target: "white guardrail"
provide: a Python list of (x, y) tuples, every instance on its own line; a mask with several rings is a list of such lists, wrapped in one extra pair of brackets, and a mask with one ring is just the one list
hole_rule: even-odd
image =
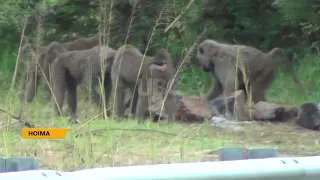
[(211, 179), (218, 180), (320, 180), (320, 156), (313, 156), (309, 157), (283, 158), (251, 159), (247, 160), (225, 161), (187, 163), (167, 164), (135, 166), (112, 167), (88, 169), (71, 172), (62, 172), (50, 170), (35, 170), (15, 172), (0, 173), (0, 180), (20, 180), (24, 179), (37, 180), (129, 180), (133, 179), (138, 180), (165, 180), (169, 179), (182, 180), (207, 180)]

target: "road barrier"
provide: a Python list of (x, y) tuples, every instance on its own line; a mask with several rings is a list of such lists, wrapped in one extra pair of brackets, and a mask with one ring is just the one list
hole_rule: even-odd
[(88, 169), (71, 172), (63, 172), (48, 170), (35, 170), (15, 172), (0, 173), (0, 180), (19, 180), (23, 179), (42, 180), (48, 180), (52, 179), (59, 180), (131, 180), (173, 180), (207, 180), (211, 179), (218, 180), (320, 180), (320, 156), (313, 156), (309, 157), (282, 158), (250, 159), (245, 160), (223, 161), (208, 162), (186, 163), (150, 165), (135, 166), (113, 167)]

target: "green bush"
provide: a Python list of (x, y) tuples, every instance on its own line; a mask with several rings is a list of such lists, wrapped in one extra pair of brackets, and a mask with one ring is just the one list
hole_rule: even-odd
[[(1, 57), (0, 61), (1, 67), (1, 83), (10, 82), (14, 71), (16, 57), (21, 39), (21, 34), (25, 34), (23, 43), (28, 42), (33, 45), (42, 46), (54, 40), (64, 42), (72, 39), (76, 36), (87, 36), (98, 32), (102, 27), (106, 26), (106, 33), (110, 33), (108, 40), (110, 46), (116, 48), (122, 45), (128, 36), (127, 42), (136, 46), (143, 52), (147, 49), (147, 54), (152, 55), (160, 48), (168, 48), (177, 64), (185, 58), (186, 53), (202, 31), (207, 30), (201, 40), (208, 38), (213, 38), (222, 42), (251, 45), (266, 52), (276, 46), (283, 48), (289, 53), (294, 53), (300, 67), (309, 62), (301, 61), (303, 55), (316, 52), (319, 48), (320, 30), (319, 18), (320, 6), (318, 0), (298, 0), (294, 1), (288, 0), (227, 0), (223, 1), (217, 0), (186, 1), (182, 0), (131, 0), (105, 1), (101, 4), (97, 1), (84, 0), (80, 1), (59, 0), (43, 1), (39, 0), (23, 1), (11, 1), (4, 1), (0, 6), (0, 46), (5, 47), (0, 50)], [(180, 71), (180, 84), (181, 90), (188, 94), (201, 94), (203, 90), (207, 89), (211, 82), (209, 75), (196, 68)], [(22, 68), (27, 59), (22, 57)], [(308, 57), (303, 59), (311, 61)]]

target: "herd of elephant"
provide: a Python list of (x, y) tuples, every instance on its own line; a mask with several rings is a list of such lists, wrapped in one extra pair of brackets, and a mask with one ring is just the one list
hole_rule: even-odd
[[(157, 118), (166, 116), (170, 122), (175, 121), (176, 105), (178, 98), (175, 92), (178, 83), (175, 79), (176, 69), (173, 64), (170, 53), (165, 49), (161, 49), (153, 56), (147, 56), (143, 54), (133, 45), (124, 45), (115, 50), (107, 45), (99, 46), (99, 36), (93, 36), (87, 38), (83, 37), (67, 43), (60, 43), (55, 41), (44, 47), (40, 48), (39, 58), (29, 60), (29, 76), (26, 97), (27, 102), (32, 102), (41, 76), (45, 81), (48, 89), (51, 93), (57, 115), (62, 115), (61, 111), (65, 95), (67, 91), (67, 101), (72, 123), (78, 123), (77, 110), (77, 89), (78, 85), (87, 92), (91, 91), (91, 96), (98, 106), (109, 110), (109, 101), (112, 91), (114, 94), (115, 115), (122, 119), (125, 115), (125, 109), (130, 107), (130, 112), (140, 122), (148, 117), (155, 111), (161, 111)], [(213, 101), (220, 96), (226, 97), (231, 95), (237, 90), (243, 89), (246, 95), (251, 94), (253, 102), (265, 101), (265, 93), (275, 76), (276, 58), (285, 55), (281, 49), (275, 48), (266, 53), (250, 46), (224, 44), (207, 38), (196, 47), (196, 59), (205, 72), (210, 72), (213, 78), (213, 85), (206, 100)], [(289, 59), (286, 63), (287, 70), (291, 70), (294, 81), (304, 89), (291, 67)], [(232, 105), (226, 105), (224, 114), (229, 117), (234, 115)], [(133, 93), (128, 102), (125, 102), (125, 92), (127, 88)], [(99, 93), (96, 87), (100, 84), (104, 86), (103, 92)], [(216, 106), (225, 106), (223, 103)], [(104, 98), (100, 95), (104, 93)]]

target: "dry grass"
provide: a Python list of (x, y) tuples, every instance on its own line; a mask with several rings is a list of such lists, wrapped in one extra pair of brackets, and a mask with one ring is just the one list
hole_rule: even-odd
[[(95, 104), (81, 103), (79, 109), (79, 116), (83, 123), (79, 125), (69, 125), (67, 118), (59, 118), (52, 116), (50, 103), (46, 105), (42, 102), (35, 101), (32, 105), (26, 107), (26, 117), (34, 122), (37, 127), (70, 127), (71, 129), (67, 134), (67, 138), (60, 140), (54, 140), (42, 139), (38, 140), (30, 139), (22, 139), (20, 136), (21, 126), (18, 122), (14, 121), (7, 122), (8, 116), (1, 113), (0, 128), (2, 137), (0, 143), (0, 152), (1, 156), (34, 156), (38, 157), (42, 168), (46, 168), (66, 171), (71, 170), (93, 167), (133, 165), (166, 163), (189, 162), (216, 160), (218, 156), (217, 149), (222, 146), (263, 147), (277, 147), (281, 155), (309, 155), (316, 152), (320, 147), (319, 143), (320, 139), (317, 132), (310, 131), (298, 128), (292, 124), (284, 123), (273, 124), (269, 123), (254, 123), (248, 124), (240, 131), (228, 130), (209, 126), (208, 123), (198, 124), (176, 124), (168, 125), (148, 122), (142, 125), (138, 125), (135, 120), (130, 120), (119, 122), (112, 120), (105, 120), (95, 119), (89, 122), (84, 123), (84, 121), (92, 118), (97, 114)], [(13, 103), (11, 107), (17, 107)]]
[[(79, 102), (78, 115), (83, 124), (77, 125), (70, 125), (68, 122), (68, 117), (57, 117), (53, 115), (51, 103), (41, 102), (41, 93), (36, 95), (35, 102), (26, 106), (23, 112), (25, 117), (33, 122), (38, 127), (70, 127), (71, 129), (68, 133), (66, 138), (61, 140), (50, 140), (44, 139), (38, 140), (20, 138), (21, 126), (18, 122), (13, 120), (4, 113), (0, 113), (0, 130), (1, 134), (0, 143), (0, 156), (10, 157), (11, 156), (34, 156), (38, 157), (42, 168), (46, 168), (65, 171), (93, 167), (165, 163), (188, 162), (211, 160), (217, 160), (217, 149), (222, 146), (270, 147), (278, 147), (280, 154), (307, 155), (314, 153), (320, 148), (318, 132), (309, 131), (304, 129), (297, 129), (294, 125), (288, 124), (254, 123), (246, 125), (242, 131), (235, 131), (210, 127), (207, 123), (201, 124), (177, 124), (167, 125), (148, 122), (142, 125), (138, 125), (135, 120), (131, 120), (120, 122), (113, 120), (102, 120), (101, 115), (94, 119), (99, 112), (94, 104)], [(13, 97), (7, 95), (7, 92), (3, 92), (3, 99), (0, 98), (0, 107), (9, 110), (12, 114), (17, 114), (20, 109), (19, 101)], [(110, 27), (106, 25), (99, 29), (100, 35), (105, 33), (109, 36)], [(100, 16), (109, 16), (104, 18), (101, 24), (105, 24), (112, 19), (111, 14), (105, 13)], [(147, 47), (152, 45), (152, 38), (156, 33), (157, 21)], [(292, 94), (291, 89), (287, 87), (288, 96), (285, 98), (291, 98)], [(187, 83), (194, 84), (189, 78), (196, 77), (187, 75)], [(130, 27), (132, 26), (130, 22), (126, 39), (131, 35)], [(280, 85), (277, 92), (283, 92), (284, 87)], [(279, 94), (272, 96), (278, 100)], [(67, 114), (67, 110), (63, 109), (64, 114)], [(101, 42), (101, 44), (108, 44), (108, 42)], [(108, 6), (100, 8), (103, 10)], [(14, 74), (17, 74), (17, 67)], [(15, 77), (11, 82), (15, 82)], [(192, 89), (190, 85), (187, 89)], [(12, 87), (11, 92), (15, 92)], [(79, 100), (84, 98), (78, 97)]]

